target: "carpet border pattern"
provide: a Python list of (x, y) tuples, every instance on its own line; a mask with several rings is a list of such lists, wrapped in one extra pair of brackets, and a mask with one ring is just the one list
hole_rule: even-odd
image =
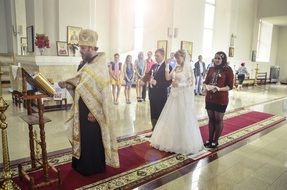
[[(154, 179), (183, 166), (193, 162), (194, 160), (184, 155), (176, 154), (163, 159), (157, 161), (134, 169), (130, 171), (113, 176), (104, 180), (99, 181), (95, 183), (87, 185), (77, 189), (78, 190), (91, 189), (89, 190), (112, 189), (128, 189), (139, 185), (147, 181), (147, 180)], [(285, 117), (276, 115), (269, 118), (243, 128), (227, 135), (221, 137), (219, 143), (220, 145), (217, 150), (212, 151), (207, 154), (197, 157), (196, 160), (208, 156), (214, 152), (238, 141), (248, 137), (260, 131), (270, 127), (286, 119)], [(245, 112), (238, 115), (240, 115), (248, 112)]]
[[(223, 148), (235, 143), (256, 133), (272, 126), (280, 122), (285, 120), (286, 118), (282, 116), (274, 115), (269, 118), (235, 131), (226, 135), (221, 137), (219, 141), (219, 146), (217, 150), (213, 150), (209, 152), (192, 159), (187, 156), (178, 154), (174, 154), (164, 158), (151, 163), (146, 164), (128, 171), (115, 175), (91, 184), (78, 188), (78, 190), (89, 189), (129, 189), (135, 187), (148, 181), (159, 177), (191, 163), (203, 157), (209, 156), (211, 154)], [(135, 136), (120, 140), (118, 143), (120, 149), (130, 146), (136, 145), (148, 141), (145, 137), (145, 134)], [(49, 163), (55, 166), (65, 164), (70, 162), (72, 157), (69, 151), (60, 155), (55, 155), (48, 159)], [(227, 113), (223, 119), (228, 119), (244, 114), (251, 112), (253, 112), (249, 110), (244, 109), (233, 112)], [(14, 178), (18, 175), (18, 170), (16, 166), (11, 169)], [(199, 125), (202, 126), (206, 125), (209, 119), (204, 119), (199, 121)], [(24, 169), (30, 169), (30, 162), (22, 164)], [(0, 172), (1, 177), (3, 172)]]

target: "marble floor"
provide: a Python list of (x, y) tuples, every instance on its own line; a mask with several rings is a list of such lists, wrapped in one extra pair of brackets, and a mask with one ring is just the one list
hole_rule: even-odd
[[(287, 130), (287, 122), (284, 122), (280, 127), (261, 137), (255, 139), (229, 153), (222, 156), (207, 164), (198, 164), (194, 170), (172, 181), (156, 187), (160, 190), (187, 189), (217, 190), (226, 189), (287, 189), (287, 146), (286, 142)], [(271, 85), (251, 87), (245, 88), (241, 91), (232, 90), (230, 93), (230, 102), (227, 111), (243, 107), (257, 111), (286, 116), (287, 110), (287, 86), (273, 84)], [(11, 94), (9, 94), (8, 89), (3, 89), (3, 97), (10, 105), (6, 112), (8, 127), (8, 139), (10, 156), (10, 160), (14, 160), (29, 157), (28, 127), (19, 117), (20, 114), (25, 114), (26, 110), (12, 105)], [(129, 135), (152, 128), (149, 117), (149, 102), (136, 103), (135, 98), (131, 104), (126, 104), (124, 100), (123, 87), (122, 89), (119, 105), (113, 107), (118, 113), (114, 116), (118, 121), (117, 132), (118, 136)], [(68, 115), (68, 111), (57, 111), (53, 112), (46, 112), (44, 115), (53, 121), (45, 125), (47, 148), (48, 152), (52, 152), (70, 147), (64, 128), (64, 122)], [(195, 100), (199, 119), (207, 117), (204, 107), (204, 96), (196, 96)], [(135, 93), (135, 89), (132, 89), (132, 97), (136, 97)], [(147, 189), (145, 185), (136, 189)], [(0, 150), (2, 156), (2, 146)]]

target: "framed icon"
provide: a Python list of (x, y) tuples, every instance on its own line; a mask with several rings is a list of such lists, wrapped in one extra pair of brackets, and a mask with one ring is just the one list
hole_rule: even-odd
[(21, 54), (22, 55), (26, 55), (27, 51), (27, 38), (25, 37), (21, 37), (20, 40)]
[(67, 56), (69, 55), (68, 46), (67, 42), (62, 41), (58, 41), (56, 42), (57, 48), (57, 55), (60, 56)]
[(158, 40), (157, 43), (157, 49), (163, 49), (165, 53), (165, 59), (167, 59), (167, 49), (168, 41), (166, 40)]
[(234, 47), (229, 47), (229, 57), (234, 57)]
[(26, 29), (27, 41), (27, 52), (34, 52), (34, 28), (32, 24), (30, 27), (29, 25)]
[(69, 26), (67, 26), (67, 43), (70, 44), (78, 44), (79, 40), (79, 34), (82, 29), (81, 27)]
[(193, 42), (185, 41), (181, 41), (181, 45), (180, 49), (183, 50), (187, 50), (185, 51), (189, 54), (190, 58), (192, 58), (193, 48)]
[(254, 62), (256, 62), (256, 50), (253, 50), (252, 53), (251, 61)]

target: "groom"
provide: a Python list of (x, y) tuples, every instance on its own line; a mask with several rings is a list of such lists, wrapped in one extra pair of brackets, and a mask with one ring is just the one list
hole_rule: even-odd
[[(150, 83), (149, 90), (150, 109), (152, 128), (153, 131), (155, 126), (167, 99), (168, 89), (171, 83), (171, 79), (169, 82), (165, 78), (165, 69), (166, 65), (164, 59), (164, 57), (165, 53), (163, 49), (157, 49), (155, 52), (155, 58), (156, 62), (152, 67), (148, 74), (150, 77), (149, 85)], [(169, 66), (169, 70), (171, 71), (173, 67)]]

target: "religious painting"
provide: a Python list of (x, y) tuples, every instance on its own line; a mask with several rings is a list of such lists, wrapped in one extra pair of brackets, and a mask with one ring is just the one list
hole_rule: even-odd
[(27, 52), (34, 52), (34, 30), (33, 26), (29, 26), (26, 28), (27, 42)]
[(157, 49), (163, 49), (165, 53), (165, 59), (167, 59), (167, 45), (168, 41), (166, 40), (158, 40), (157, 43)]
[(21, 37), (20, 40), (21, 54), (22, 55), (26, 55), (27, 51), (27, 38), (25, 37)]
[(183, 50), (187, 50), (185, 51), (189, 54), (190, 58), (192, 58), (193, 48), (193, 43), (188, 41), (181, 41), (181, 45), (180, 49)]
[(57, 48), (57, 55), (60, 56), (67, 56), (69, 55), (68, 46), (67, 42), (59, 41), (56, 42)]
[(79, 34), (82, 29), (81, 27), (69, 26), (67, 26), (67, 43), (70, 44), (78, 44), (79, 40)]
[(256, 50), (253, 50), (252, 53), (251, 61), (254, 62), (256, 62)]
[(228, 53), (229, 57), (234, 57), (234, 47), (229, 47), (229, 55)]

